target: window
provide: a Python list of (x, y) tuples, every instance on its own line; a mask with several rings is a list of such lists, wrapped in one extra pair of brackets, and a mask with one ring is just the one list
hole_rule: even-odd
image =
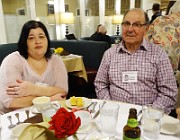
[[(91, 10), (90, 9), (86, 9), (85, 12), (85, 16), (91, 16)], [(76, 9), (76, 15), (79, 16), (80, 14), (80, 9), (78, 9), (80, 8)]]
[(88, 9), (86, 10), (85, 11), (85, 16), (90, 16), (91, 14), (90, 15), (90, 10)]
[(17, 15), (26, 15), (25, 12), (25, 8), (23, 7), (21, 8), (17, 8), (16, 11)]
[(80, 9), (76, 9), (76, 15), (79, 16), (80, 14)]
[(48, 14), (47, 12), (48, 15), (53, 14), (54, 14), (54, 4), (48, 4)]
[(69, 12), (69, 5), (65, 5), (65, 12)]

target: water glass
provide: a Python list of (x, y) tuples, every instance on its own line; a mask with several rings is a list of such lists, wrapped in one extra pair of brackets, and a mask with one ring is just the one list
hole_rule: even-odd
[(149, 140), (157, 140), (159, 138), (161, 123), (161, 118), (163, 117), (163, 113), (162, 109), (158, 109), (151, 106), (153, 105), (145, 105), (147, 106), (143, 106), (142, 111), (143, 114), (142, 119), (142, 134), (144, 138), (144, 139)]
[(116, 131), (116, 127), (118, 118), (119, 105), (117, 103), (113, 102), (106, 102), (104, 105), (100, 104), (100, 121), (102, 134), (105, 136), (111, 136), (109, 137), (115, 136)]

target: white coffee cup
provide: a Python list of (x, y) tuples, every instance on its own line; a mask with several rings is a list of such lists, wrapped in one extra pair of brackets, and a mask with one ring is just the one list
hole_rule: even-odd
[(41, 111), (50, 105), (50, 100), (51, 102), (50, 97), (44, 96), (39, 96), (41, 97), (37, 97), (32, 100), (33, 105), (36, 109), (38, 112), (43, 112)]

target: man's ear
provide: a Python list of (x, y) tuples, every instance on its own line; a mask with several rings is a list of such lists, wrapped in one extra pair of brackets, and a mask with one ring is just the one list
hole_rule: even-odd
[(148, 32), (149, 26), (150, 25), (146, 25), (145, 27), (145, 31), (144, 34), (146, 34), (147, 30)]
[(149, 28), (150, 25), (148, 25), (150, 24), (146, 25), (145, 29), (146, 31), (147, 32)]

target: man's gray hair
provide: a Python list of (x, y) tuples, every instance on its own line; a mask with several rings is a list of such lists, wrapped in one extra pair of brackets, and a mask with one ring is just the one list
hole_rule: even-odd
[(149, 19), (148, 14), (142, 9), (138, 8), (134, 8), (132, 9), (128, 9), (130, 10), (126, 11), (123, 17), (123, 22), (124, 20), (124, 19), (128, 12), (132, 11), (133, 10), (139, 10), (143, 12), (144, 14), (145, 20), (145, 24), (149, 24)]
[(107, 30), (105, 26), (101, 25), (99, 28), (99, 32), (103, 34), (106, 34)]

